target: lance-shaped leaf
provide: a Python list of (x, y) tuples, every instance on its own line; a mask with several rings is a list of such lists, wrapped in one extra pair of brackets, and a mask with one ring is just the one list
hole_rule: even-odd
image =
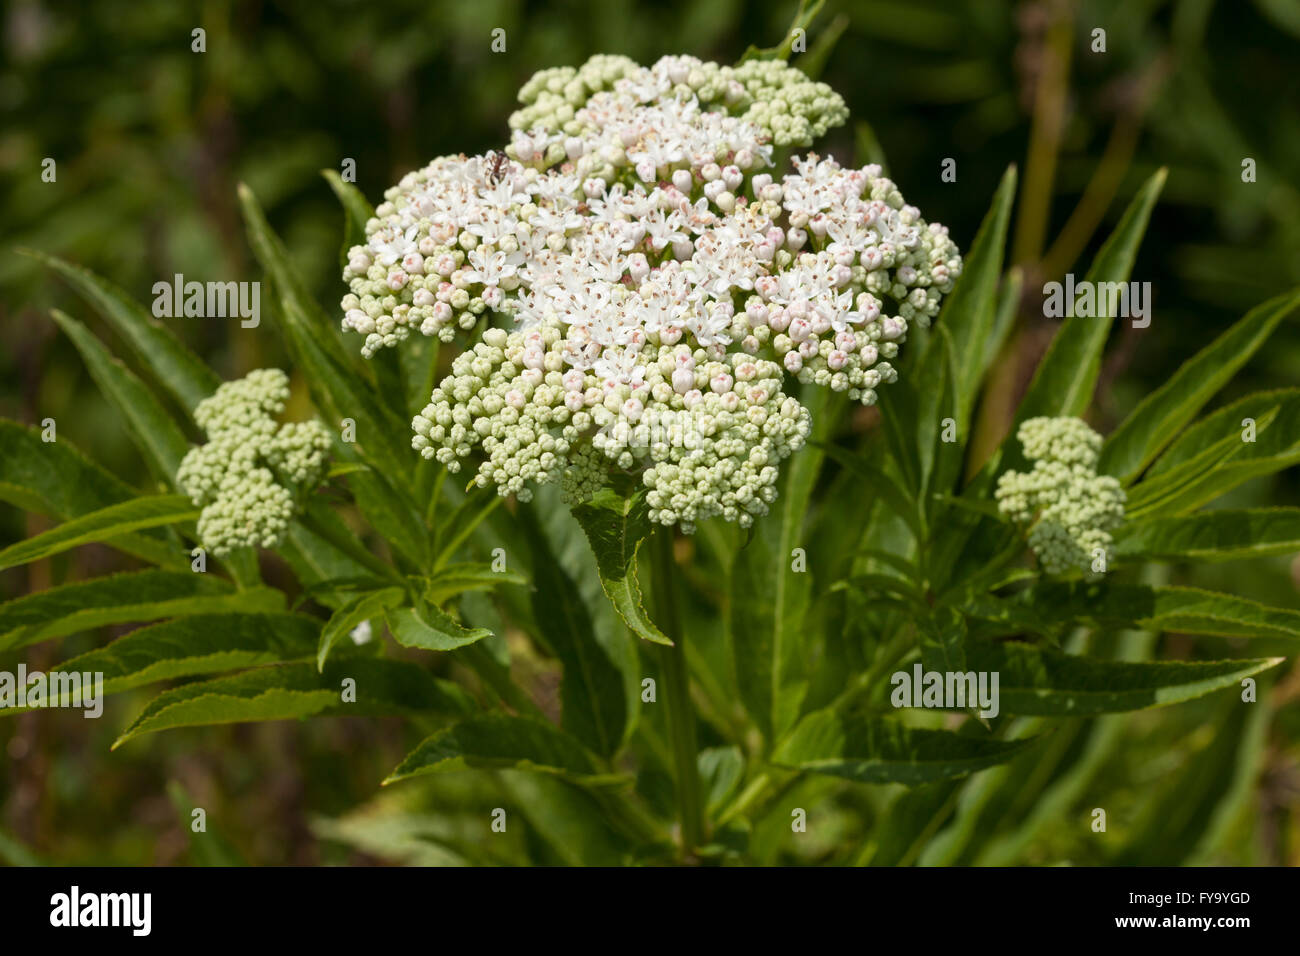
[(105, 346), (81, 323), (56, 308), (52, 315), (77, 348), (99, 389), (126, 421), (130, 435), (143, 454), (152, 472), (170, 487), (175, 487), (175, 476), (181, 460), (189, 449), (189, 444), (181, 430), (143, 383), (118, 360), (113, 357)]
[(1101, 453), (1098, 469), (1100, 473), (1114, 475), (1127, 483), (1140, 473), (1219, 389), (1223, 387), (1265, 342), (1283, 319), (1292, 314), (1300, 303), (1300, 290), (1293, 290), (1259, 305), (1185, 363), (1166, 381), (1142, 401), (1107, 439)]
[(149, 570), (121, 574), (60, 586), (0, 604), (0, 650), (7, 650), (101, 626), (203, 613), (277, 611), (284, 608), (284, 595), (275, 589), (256, 587), (236, 592), (227, 580), (201, 573)]
[(429, 650), (450, 651), (476, 642), (493, 635), (489, 629), (478, 627), (467, 629), (435, 605), (426, 605), (423, 609), (406, 608), (385, 611), (386, 620), (395, 640), (403, 646)]
[(103, 673), (103, 693), (115, 693), (158, 681), (240, 669), (276, 662), (310, 657), (315, 649), (320, 620), (293, 614), (251, 614), (227, 613), (191, 615), (136, 629), (105, 646), (59, 664), (50, 673)]
[(49, 530), (0, 551), (0, 570), (48, 557), (85, 544), (108, 540), (140, 530), (198, 519), (199, 513), (188, 497), (181, 494), (133, 498), (69, 520)]
[(1225, 688), (1238, 686), (1241, 680), (1278, 665), (1284, 658), (1199, 662), (1130, 662), (1103, 660), (1067, 654), (1048, 648), (1040, 648), (1019, 642), (978, 642), (970, 644), (966, 657), (967, 668), (976, 674), (998, 674), (998, 701), (1001, 713), (1025, 715), (1086, 716), (1169, 705), (1196, 698)]
[(1269, 606), (1231, 595), (1188, 587), (1112, 584), (1108, 580), (1099, 582), (1043, 582), (1030, 591), (1030, 603), (1043, 618), (1108, 626), (1236, 637), (1300, 638), (1300, 612)]
[[(1251, 478), (1272, 473), (1300, 462), (1300, 402), (1287, 401), (1258, 421), (1254, 441), (1246, 441), (1240, 423), (1235, 435), (1224, 436), (1223, 444), (1233, 449), (1209, 467), (1199, 470), (1187, 469), (1171, 487), (1164, 487), (1161, 494), (1138, 495), (1148, 483), (1139, 484), (1135, 489), (1134, 502), (1129, 511), (1130, 516), (1147, 518), (1164, 515), (1185, 514), (1217, 498)], [(1164, 473), (1155, 480), (1167, 479)]]
[(754, 535), (733, 562), (730, 602), (732, 648), (738, 691), (745, 706), (769, 742), (776, 739), (797, 721), (808, 686), (806, 662), (809, 611), (812, 597), (811, 574), (794, 570), (793, 549), (807, 546), (803, 539), (803, 522), (824, 456), (822, 449), (833, 423), (824, 389), (814, 389), (802, 396), (813, 417), (812, 441), (785, 464), (778, 497), (770, 515), (756, 520)]
[[(0, 418), (0, 499), (29, 511), (65, 520), (71, 519), (136, 497), (138, 492), (80, 453), (65, 439), (48, 442), (42, 440), (40, 431)], [(189, 568), (188, 556), (179, 539), (171, 542), (164, 536), (154, 533), (125, 535), (106, 543), (118, 549), (158, 565), (175, 569)]]
[(937, 328), (946, 328), (952, 338), (953, 354), (957, 360), (956, 395), (960, 413), (958, 421), (964, 433), (976, 392), (986, 370), (986, 343), (992, 338), (994, 320), (997, 313), (997, 294), (1010, 215), (1015, 193), (1017, 176), (1016, 166), (1012, 165), (1005, 172), (992, 202), (964, 259), (962, 274), (951, 294), (944, 301)]
[(348, 634), (362, 623), (380, 615), (385, 611), (400, 604), (406, 595), (401, 588), (391, 587), (370, 591), (365, 591), (351, 596), (336, 610), (319, 633), (317, 656), (318, 669), (323, 671), (328, 656), (335, 643), (342, 637)]
[(594, 774), (597, 769), (591, 757), (577, 740), (549, 724), (529, 718), (494, 714), (471, 717), (433, 735), (417, 746), (384, 781), (385, 785), (417, 775), (481, 768), (514, 768), (584, 776)]
[(525, 514), (533, 559), (534, 589), (531, 594), (533, 613), (543, 640), (561, 661), (563, 674), (560, 691), (562, 727), (598, 754), (611, 757), (622, 743), (627, 713), (622, 674), (595, 636), (593, 622), (575, 582), (552, 557), (541, 530), (530, 514)]
[(672, 643), (653, 623), (644, 608), (640, 586), (637, 579), (637, 553), (641, 543), (651, 532), (652, 528), (643, 491), (625, 498), (609, 488), (600, 491), (589, 501), (571, 509), (588, 538), (595, 556), (603, 590), (629, 628), (639, 637), (660, 644)]
[[(1038, 367), (1015, 418), (1016, 424), (1036, 416), (1080, 416), (1090, 404), (1100, 368), (1102, 351), (1115, 316), (1074, 316), (1065, 319)], [(1144, 184), (1095, 258), (1085, 278), (1088, 283), (1124, 283), (1128, 280), (1153, 207), (1165, 181), (1167, 170), (1161, 169)]]
[[(1135, 492), (1171, 471), (1194, 463), (1198, 469), (1204, 470), (1206, 462), (1203, 455), (1227, 439), (1234, 440), (1236, 444), (1244, 443), (1247, 436), (1248, 421), (1256, 425), (1257, 432), (1265, 427), (1265, 421), (1285, 407), (1300, 405), (1300, 388), (1284, 388), (1253, 393), (1211, 413), (1182, 432), (1154, 462)], [(1223, 456), (1218, 454), (1211, 461)]]
[(475, 562), (462, 562), (447, 566), (428, 577), (425, 593), (426, 599), (439, 605), (451, 598), (468, 591), (489, 590), (504, 584), (517, 585), (527, 585), (527, 579), (520, 573), (509, 570), (495, 570), (492, 564)]
[(776, 749), (772, 758), (775, 764), (842, 777), (863, 783), (898, 783), (916, 785), (962, 776), (1009, 760), (1032, 744), (1034, 739), (1009, 741), (940, 731), (909, 728), (895, 720), (840, 713), (827, 709), (808, 714)]
[(258, 202), (246, 185), (240, 184), (239, 196), (252, 250), (272, 280), (278, 297), (274, 311), (282, 323), (290, 350), (309, 381), (316, 404), (337, 422), (347, 417), (356, 421), (356, 442), (385, 475), (396, 476), (406, 475), (413, 466), (412, 456), (403, 439), (408, 430), (405, 423), (381, 402), (365, 377), (357, 372), (338, 337), (337, 326), (311, 298), (289, 259), (283, 243), (268, 224)]
[(473, 710), (472, 700), (458, 686), (436, 678), (410, 662), (351, 656), (328, 662), (323, 672), (318, 672), (314, 663), (307, 661), (263, 667), (232, 676), (187, 684), (156, 696), (113, 745), (114, 749), (140, 734), (169, 729), (230, 723), (293, 719), (317, 715), (354, 716), (465, 715)]
[(120, 288), (91, 271), (38, 251), (23, 250), (24, 254), (30, 255), (54, 269), (91, 303), (130, 347), (139, 359), (187, 412), (192, 412), (198, 403), (216, 391), (221, 382), (220, 377), (186, 347), (173, 331), (160, 322)]
[(1135, 560), (1188, 561), (1221, 561), (1300, 552), (1300, 508), (1282, 508), (1216, 510), (1178, 517), (1157, 518), (1127, 523), (1116, 534), (1115, 553), (1118, 557)]

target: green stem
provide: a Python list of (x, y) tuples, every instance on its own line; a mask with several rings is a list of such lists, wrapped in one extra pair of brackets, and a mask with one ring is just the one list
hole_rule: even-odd
[(674, 576), (673, 535), (670, 529), (662, 528), (653, 536), (654, 560), (653, 594), (655, 599), (657, 624), (675, 645), (660, 647), (665, 696), (667, 701), (670, 737), (676, 779), (683, 850), (688, 854), (703, 841), (705, 828), (703, 800), (698, 772), (695, 716), (690, 696), (689, 675), (685, 656), (684, 635), (676, 600)]

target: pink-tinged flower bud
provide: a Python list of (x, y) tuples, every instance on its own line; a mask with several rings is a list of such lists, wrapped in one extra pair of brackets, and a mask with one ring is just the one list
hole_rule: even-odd
[(819, 353), (819, 346), (820, 344), (816, 338), (811, 338), (799, 343), (797, 351), (804, 360), (810, 360), (816, 357)]
[(803, 248), (807, 241), (808, 237), (806, 232), (800, 229), (793, 227), (787, 231), (786, 236), (787, 245), (793, 250), (797, 251)]
[(768, 318), (768, 326), (775, 332), (784, 332), (788, 327), (792, 318), (785, 309), (777, 307), (772, 309)]
[(530, 163), (535, 155), (535, 147), (532, 140), (528, 137), (522, 135), (517, 137), (513, 145), (516, 155), (521, 163)]
[(635, 283), (640, 283), (649, 274), (650, 270), (649, 264), (644, 254), (640, 253), (635, 253), (628, 258), (627, 267), (629, 274)]
[(734, 392), (726, 392), (721, 395), (720, 403), (724, 410), (730, 412), (735, 412), (738, 408), (740, 404), (740, 396)]
[(789, 329), (789, 337), (796, 342), (802, 342), (807, 340), (812, 331), (810, 322), (805, 319), (795, 318), (790, 322)]
[(659, 337), (661, 344), (671, 346), (676, 344), (681, 339), (682, 333), (682, 329), (672, 326), (666, 326), (659, 331)]
[(749, 169), (756, 165), (756, 160), (753, 152), (747, 148), (737, 151), (734, 157), (735, 164), (742, 170)]
[(875, 345), (870, 343), (862, 347), (859, 353), (863, 366), (871, 366), (875, 364), (878, 358), (878, 350)]
[(498, 287), (493, 286), (485, 289), (482, 294), (482, 299), (487, 307), (497, 311), (504, 301), (504, 292)]
[(675, 258), (682, 261), (691, 258), (694, 248), (692, 241), (688, 238), (686, 239), (675, 240), (672, 244), (673, 254)]
[(746, 313), (750, 323), (751, 327), (756, 328), (767, 323), (769, 312), (769, 308), (760, 301), (756, 299), (750, 301), (746, 306)]
[(576, 412), (582, 410), (586, 404), (582, 393), (577, 391), (570, 391), (566, 393), (564, 401), (565, 407), (571, 412)]
[(819, 213), (808, 220), (808, 227), (811, 232), (819, 238), (823, 238), (827, 233), (829, 224), (829, 220), (823, 213)]
[(585, 380), (584, 374), (580, 371), (576, 369), (570, 369), (562, 375), (562, 383), (565, 389), (571, 392), (581, 392), (583, 388)]
[(794, 300), (787, 306), (786, 311), (792, 319), (802, 319), (807, 317), (809, 308), (808, 302), (804, 299), (800, 298)]
[(451, 254), (447, 253), (438, 257), (435, 263), (435, 272), (444, 278), (449, 277), (456, 269), (456, 260)]
[(708, 162), (700, 170), (700, 176), (707, 182), (718, 180), (722, 175), (721, 167), (715, 162)]
[(568, 137), (565, 141), (565, 150), (567, 157), (571, 160), (575, 160), (581, 157), (585, 151), (585, 145), (581, 139), (577, 137)]
[(758, 375), (758, 369), (757, 365), (751, 362), (743, 362), (736, 367), (736, 378), (744, 383), (752, 380)]
[(401, 291), (405, 286), (409, 278), (405, 272), (398, 271), (394, 271), (389, 274), (387, 281), (388, 287), (393, 291)]
[(833, 281), (837, 287), (843, 286), (849, 283), (852, 277), (852, 270), (849, 265), (839, 264), (834, 267), (832, 274)]
[(740, 347), (747, 354), (752, 355), (756, 355), (761, 348), (761, 344), (757, 337), (753, 335), (747, 335), (741, 340)]
[(589, 178), (583, 182), (583, 190), (585, 195), (591, 199), (597, 198), (604, 194), (605, 190), (605, 183), (603, 179), (597, 178)]
[(653, 162), (647, 161), (643, 161), (636, 164), (635, 171), (642, 182), (649, 183), (656, 181), (656, 168)]
[(537, 367), (528, 367), (520, 374), (520, 379), (527, 384), (535, 388), (542, 383), (544, 376), (542, 369)]
[(427, 257), (431, 256), (436, 250), (437, 244), (431, 236), (425, 236), (418, 242), (418, 249), (422, 256)]
[(544, 361), (544, 353), (539, 349), (530, 348), (525, 350), (523, 357), (523, 363), (525, 368), (534, 369), (542, 369)]
[(900, 337), (904, 334), (906, 326), (902, 320), (892, 317), (887, 317), (881, 322), (882, 336), (885, 340), (890, 341), (894, 340)]
[(772, 175), (765, 173), (752, 176), (751, 185), (756, 196), (760, 194), (765, 187), (772, 183)]
[(840, 331), (835, 337), (834, 341), (837, 348), (842, 351), (849, 352), (854, 351), (857, 346), (857, 340), (853, 333), (846, 331)]
[(690, 370), (694, 370), (696, 364), (696, 360), (693, 354), (687, 349), (683, 349), (675, 352), (672, 357), (675, 367)]
[(703, 400), (703, 394), (697, 389), (691, 389), (685, 393), (682, 397), (684, 405), (688, 410), (693, 408)]
[(726, 191), (725, 183), (720, 180), (713, 180), (706, 182), (703, 188), (704, 195), (711, 201), (715, 201), (720, 194)]
[(413, 295), (413, 304), (418, 307), (424, 308), (433, 306), (436, 300), (433, 294), (426, 288), (422, 288), (415, 291)]
[(629, 398), (622, 406), (622, 413), (629, 421), (634, 423), (639, 421), (644, 411), (644, 407), (641, 401), (636, 398)]
[(883, 262), (883, 256), (878, 248), (870, 248), (863, 251), (860, 258), (862, 266), (868, 271), (874, 271), (880, 268)]
[(348, 268), (353, 274), (363, 275), (367, 272), (371, 264), (369, 257), (358, 255), (349, 259)]
[(689, 194), (693, 186), (693, 177), (690, 171), (686, 169), (678, 169), (672, 173), (672, 184), (683, 194)]
[(722, 179), (725, 184), (727, 189), (734, 192), (743, 182), (744, 177), (740, 168), (735, 165), (729, 165), (721, 170)]
[(779, 281), (775, 276), (765, 275), (755, 280), (755, 292), (759, 294), (764, 300), (768, 300), (779, 290)]
[(769, 393), (767, 389), (761, 386), (757, 386), (748, 390), (747, 398), (751, 406), (760, 406), (766, 403), (769, 397)]
[(866, 294), (864, 303), (861, 296), (859, 300), (860, 304), (860, 310), (866, 321), (871, 322), (878, 318), (881, 313), (881, 303), (873, 296)]
[(527, 402), (523, 393), (517, 389), (510, 389), (504, 397), (507, 404), (516, 409), (522, 409)]
[(678, 394), (684, 395), (695, 387), (695, 377), (692, 370), (685, 368), (677, 368), (672, 375), (672, 384), (674, 391)]
[(402, 262), (403, 269), (410, 275), (419, 275), (424, 273), (424, 257), (417, 252), (407, 253)]
[(453, 315), (453, 311), (447, 302), (437, 302), (433, 307), (433, 318), (440, 323), (444, 323), (450, 321)]
[(733, 380), (730, 374), (724, 372), (716, 375), (710, 380), (710, 387), (712, 391), (718, 394), (722, 394), (731, 391), (733, 384)]
[(802, 359), (797, 351), (790, 351), (784, 357), (783, 362), (787, 370), (796, 374), (802, 369), (803, 363)]
[(834, 371), (838, 371), (844, 368), (849, 356), (842, 350), (836, 349), (830, 352), (827, 356), (827, 364), (830, 369)]

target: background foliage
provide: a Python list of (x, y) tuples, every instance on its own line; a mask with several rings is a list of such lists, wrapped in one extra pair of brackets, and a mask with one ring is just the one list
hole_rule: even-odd
[[(128, 0), (72, 5), (15, 0), (6, 7), (0, 87), (0, 217), (6, 244), (36, 248), (92, 268), (147, 304), (152, 284), (175, 273), (221, 279), (260, 278), (241, 220), (237, 182), (256, 193), (312, 297), (330, 307), (338, 298), (339, 206), (318, 171), (355, 158), (360, 190), (373, 200), (405, 171), (440, 153), (483, 150), (501, 142), (515, 89), (538, 68), (616, 51), (648, 63), (670, 51), (733, 63), (749, 44), (768, 45), (790, 22), (792, 4), (265, 3)], [(810, 35), (814, 65), (848, 103), (853, 117), (823, 147), (838, 156), (884, 160), (910, 200), (947, 225), (967, 251), (1008, 163), (1021, 165), (1008, 264), (1022, 267), (1026, 294), (1014, 307), (1014, 331), (977, 410), (976, 446), (987, 454), (1001, 438), (1056, 325), (1043, 318), (1036, 288), (1069, 270), (1082, 274), (1131, 197), (1162, 166), (1169, 173), (1132, 273), (1156, 290), (1152, 327), (1114, 336), (1089, 418), (1104, 434), (1249, 307), (1300, 284), (1300, 79), (1294, 71), (1300, 20), (1286, 0), (1081, 3), (885, 0), (828, 5)], [(23, 715), (0, 723), (0, 858), (73, 863), (603, 861), (619, 857), (617, 838), (564, 829), (582, 798), (556, 780), (510, 771), (440, 776), (378, 792), (376, 785), (410, 751), (410, 737), (395, 720), (354, 718), (223, 727), (145, 736), (109, 755), (108, 748), (150, 698), (143, 690), (110, 698), (104, 720), (86, 721), (73, 711)], [(1024, 784), (1051, 762), (1036, 756), (897, 804), (891, 787), (795, 794), (825, 822), (800, 841), (779, 841), (780, 813), (750, 839), (770, 861), (817, 862), (878, 836), (871, 862), (1300, 863), (1295, 807), (1300, 790), (1300, 679), (1293, 662), (1275, 676), (1269, 704), (1247, 718), (1218, 695), (1172, 708), (1103, 717), (1087, 734), (1061, 734), (1054, 744), (1076, 769), (1043, 792)], [(150, 473), (112, 408), (100, 400), (76, 348), (48, 316), (55, 305), (106, 329), (50, 271), (5, 249), (0, 274), (0, 416), (31, 423), (54, 416), (62, 434), (132, 485), (148, 485)], [(1296, 607), (1297, 572), (1284, 555), (1167, 571), (1168, 583), (1206, 586), (1284, 607)], [(290, 367), (279, 338), (200, 321), (174, 327), (225, 379), (263, 365)], [(0, 573), (4, 599), (128, 566), (120, 554), (93, 545)], [(1207, 411), (1260, 389), (1296, 385), (1300, 328), (1287, 321)], [(47, 666), (104, 644), (105, 632), (0, 653), (0, 668)], [(1218, 504), (1234, 507), (1297, 503), (1295, 470), (1247, 482)], [(554, 715), (560, 709), (556, 657), (529, 654), (524, 634), (506, 632), (536, 693)], [(1161, 637), (1160, 658), (1248, 656), (1227, 639), (1198, 640), (1173, 633)], [(487, 838), (488, 812), (504, 790), (535, 813), (503, 842)], [(939, 821), (919, 844), (891, 846), (881, 822), (904, 813)], [(48, 525), (9, 506), (0, 509), (0, 544), (25, 539)], [(1082, 821), (1090, 807), (1106, 806), (1123, 851), (1095, 839)], [(721, 746), (707, 759), (715, 792), (725, 795), (733, 761)], [(193, 843), (183, 823), (192, 804), (207, 808), (212, 836)], [(1143, 653), (1139, 634), (1107, 637), (1117, 658)], [(505, 27), (509, 52), (491, 54), (489, 32)], [(192, 27), (206, 28), (208, 53), (190, 53)], [(1089, 51), (1092, 27), (1107, 29), (1107, 53)], [(39, 181), (44, 156), (58, 160), (57, 183)], [(1258, 183), (1241, 183), (1242, 158), (1258, 161)], [(289, 569), (271, 562), (267, 580), (291, 586)], [(957, 183), (940, 181), (940, 162), (957, 159)], [(853, 425), (866, 436), (881, 428), (873, 413)]]

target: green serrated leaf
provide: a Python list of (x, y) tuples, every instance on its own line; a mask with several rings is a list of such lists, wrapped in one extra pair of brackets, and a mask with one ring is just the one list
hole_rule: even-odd
[(389, 587), (374, 591), (367, 591), (352, 595), (336, 610), (320, 631), (316, 658), (318, 669), (323, 671), (328, 656), (335, 643), (365, 621), (369, 620), (398, 605), (405, 598), (405, 593), (401, 588)]
[(395, 640), (403, 646), (428, 650), (451, 651), (492, 636), (492, 632), (482, 627), (466, 628), (435, 605), (428, 605), (420, 610), (409, 608), (385, 611), (386, 620)]
[(866, 783), (898, 783), (916, 785), (962, 776), (1010, 760), (1037, 739), (1009, 741), (939, 731), (912, 729), (894, 720), (839, 713), (828, 709), (809, 713), (774, 751), (773, 762), (782, 765)]
[(1266, 341), (1281, 321), (1294, 312), (1300, 303), (1300, 290), (1293, 290), (1270, 300), (1249, 311), (1243, 318), (1181, 366), (1173, 375), (1142, 401), (1107, 439), (1102, 449), (1098, 467), (1100, 473), (1116, 476), (1128, 484), (1145, 468), (1214, 394), (1220, 390)]
[(1219, 510), (1178, 517), (1151, 519), (1127, 523), (1116, 532), (1115, 553), (1117, 557), (1135, 560), (1186, 561), (1223, 561), (1270, 555), (1300, 552), (1300, 508), (1262, 508), (1239, 510)]
[(1098, 660), (1016, 642), (983, 642), (973, 642), (968, 649), (966, 663), (971, 671), (998, 675), (998, 697), (1001, 713), (1023, 715), (1085, 716), (1171, 705), (1240, 684), (1241, 680), (1278, 665), (1284, 658), (1198, 662), (1133, 662)]
[(385, 785), (419, 775), (479, 768), (515, 768), (562, 774), (591, 775), (597, 769), (590, 756), (576, 739), (548, 724), (528, 718), (502, 715), (482, 715), (465, 720), (430, 737), (414, 749), (384, 781)]
[(600, 491), (589, 501), (574, 507), (572, 511), (588, 538), (595, 556), (603, 590), (629, 628), (640, 638), (668, 646), (672, 643), (653, 622), (645, 611), (636, 568), (637, 555), (641, 542), (653, 531), (644, 494), (641, 490), (629, 497), (624, 497), (609, 488)]
[(114, 504), (67, 521), (48, 531), (0, 550), (0, 570), (48, 557), (85, 544), (108, 540), (140, 530), (198, 519), (199, 513), (187, 496), (180, 495), (140, 497)]
[(181, 430), (140, 380), (109, 352), (105, 346), (81, 323), (56, 308), (51, 314), (79, 351), (99, 389), (124, 418), (133, 441), (140, 449), (155, 476), (172, 488), (176, 487), (175, 476), (181, 460), (189, 449), (189, 444)]
[(1237, 637), (1300, 638), (1300, 612), (1269, 606), (1231, 595), (1187, 587), (1113, 584), (1109, 581), (1093, 582), (1042, 582), (1027, 594), (1031, 605), (1041, 617), (1098, 625)]
[(300, 615), (223, 613), (191, 615), (139, 628), (102, 647), (59, 664), (51, 672), (103, 673), (105, 694), (115, 693), (162, 680), (234, 670), (276, 662), (310, 657), (315, 649), (320, 620)]
[[(114, 749), (142, 734), (177, 728), (242, 722), (295, 719), (318, 715), (355, 716), (463, 715), (474, 707), (467, 694), (455, 685), (434, 677), (410, 662), (373, 658), (351, 657), (329, 661), (322, 673), (309, 661), (273, 665), (218, 679), (187, 684), (156, 696), (113, 745)], [(344, 694), (355, 689), (355, 701), (344, 701)]]
[(120, 574), (56, 587), (0, 604), (0, 650), (8, 650), (106, 625), (154, 620), (202, 613), (283, 611), (284, 595), (276, 589), (257, 587), (236, 592), (226, 579), (200, 573), (150, 570)]
[(187, 412), (192, 412), (198, 403), (216, 391), (221, 382), (219, 376), (185, 346), (177, 336), (121, 289), (87, 269), (35, 250), (20, 250), (54, 269), (85, 297), (133, 350), (139, 359)]

